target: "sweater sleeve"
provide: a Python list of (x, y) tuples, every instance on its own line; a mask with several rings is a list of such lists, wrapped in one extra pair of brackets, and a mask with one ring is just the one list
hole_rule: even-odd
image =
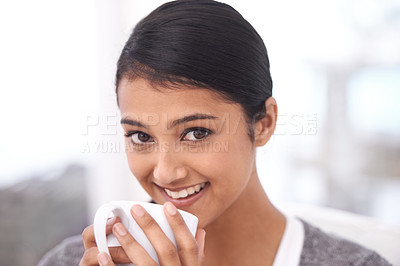
[(390, 266), (391, 264), (377, 253), (358, 244), (335, 235), (326, 233), (302, 220), (304, 225), (305, 233), (303, 248), (299, 266), (315, 266), (319, 265), (334, 266), (338, 265), (345, 266), (374, 266), (378, 265), (383, 266)]
[(79, 265), (81, 259), (85, 251), (81, 234), (76, 236), (70, 237), (64, 240), (54, 248), (45, 254), (45, 255), (39, 262), (38, 266), (75, 266)]

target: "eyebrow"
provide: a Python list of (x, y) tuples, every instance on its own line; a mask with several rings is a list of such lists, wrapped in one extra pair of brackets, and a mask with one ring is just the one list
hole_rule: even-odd
[(121, 120), (121, 124), (128, 124), (134, 126), (142, 127), (146, 129), (147, 129), (147, 127), (141, 123), (135, 120), (133, 120), (126, 118), (122, 118)]
[[(217, 119), (217, 117), (210, 115), (200, 113), (196, 113), (194, 114), (188, 115), (173, 121), (168, 125), (167, 129), (170, 129), (177, 126), (177, 125), (185, 123), (192, 121), (198, 120), (213, 119)], [(146, 129), (148, 128), (147, 126), (138, 121), (129, 119), (128, 118), (125, 118), (121, 119), (121, 124), (128, 124), (134, 126), (142, 127)]]

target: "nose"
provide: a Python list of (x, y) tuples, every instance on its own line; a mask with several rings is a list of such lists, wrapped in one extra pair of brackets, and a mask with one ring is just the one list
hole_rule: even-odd
[(161, 151), (158, 155), (158, 160), (153, 172), (154, 178), (160, 185), (173, 183), (179, 180), (186, 178), (188, 175), (188, 170), (177, 157), (174, 151)]

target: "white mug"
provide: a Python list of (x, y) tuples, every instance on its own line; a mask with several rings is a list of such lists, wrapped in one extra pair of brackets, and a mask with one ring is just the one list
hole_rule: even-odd
[[(133, 205), (138, 204), (142, 206), (153, 218), (159, 225), (162, 230), (176, 247), (175, 237), (171, 228), (163, 211), (163, 206), (158, 204), (133, 201), (113, 201), (103, 205), (96, 212), (94, 220), (94, 233), (97, 246), (100, 252), (105, 252), (110, 255), (108, 247), (112, 247), (121, 246), (116, 237), (112, 233), (106, 236), (106, 224), (109, 217), (118, 216), (123, 224), (134, 238), (147, 252), (157, 263), (159, 263), (156, 252), (147, 237), (130, 214), (130, 210)], [(188, 228), (194, 237), (197, 229), (198, 218), (190, 213), (180, 210), (178, 210), (182, 216)], [(132, 264), (123, 264), (126, 265), (134, 265)]]

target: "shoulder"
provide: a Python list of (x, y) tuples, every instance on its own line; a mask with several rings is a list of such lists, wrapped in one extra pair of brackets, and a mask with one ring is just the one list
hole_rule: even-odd
[(306, 222), (300, 219), (304, 226), (304, 242), (299, 266), (308, 265), (306, 266), (317, 265), (352, 265), (356, 266), (383, 265), (392, 265), (388, 262), (377, 253), (358, 244), (332, 234), (326, 233)]
[(82, 237), (81, 235), (77, 235), (68, 238), (64, 240), (54, 248), (48, 252), (44, 256), (39, 263), (38, 266), (51, 266), (49, 265), (56, 266), (74, 266), (79, 265), (81, 259), (85, 250), (84, 247)]

